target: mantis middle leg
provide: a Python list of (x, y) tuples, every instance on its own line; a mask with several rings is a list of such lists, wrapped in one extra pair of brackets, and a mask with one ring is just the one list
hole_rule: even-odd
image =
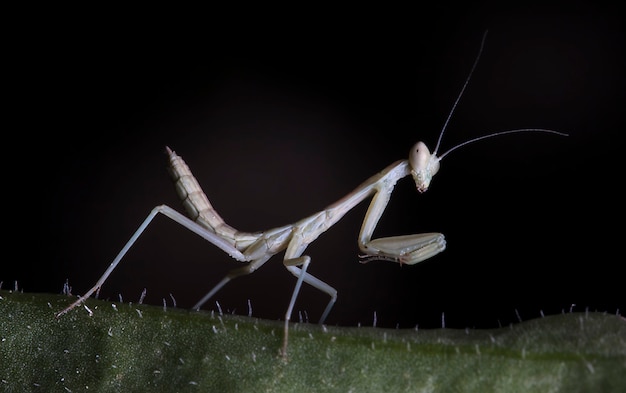
[(288, 330), (291, 317), (302, 283), (304, 282), (329, 295), (330, 300), (318, 322), (322, 325), (337, 299), (337, 290), (323, 281), (317, 278), (306, 271), (310, 263), (311, 259), (308, 255), (301, 256), (308, 244), (304, 243), (300, 234), (296, 232), (292, 237), (286, 251), (283, 263), (289, 272), (298, 278), (294, 289), (285, 315), (283, 343), (281, 354), (284, 358), (286, 355), (288, 340)]

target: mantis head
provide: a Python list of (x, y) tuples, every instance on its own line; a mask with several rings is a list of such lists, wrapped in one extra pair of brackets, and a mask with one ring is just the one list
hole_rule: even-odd
[(428, 188), (432, 178), (438, 171), (440, 166), (440, 159), (435, 153), (431, 154), (428, 148), (424, 143), (420, 141), (415, 144), (411, 149), (409, 153), (409, 162), (411, 169), (411, 173), (416, 184), (417, 190), (421, 193), (425, 192)]

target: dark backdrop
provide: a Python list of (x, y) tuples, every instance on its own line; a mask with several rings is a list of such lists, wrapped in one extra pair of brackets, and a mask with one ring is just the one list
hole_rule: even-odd
[[(394, 161), (405, 158), (410, 147), (420, 139), (433, 149), (444, 122), (476, 56), (483, 32), (490, 29), (483, 56), (443, 138), (442, 151), (473, 137), (514, 128), (539, 127), (570, 133), (568, 138), (539, 134), (510, 135), (467, 146), (446, 157), (428, 193), (419, 195), (410, 179), (399, 182), (375, 235), (380, 236), (436, 231), (446, 234), (448, 250), (414, 267), (382, 262), (359, 265), (356, 239), (368, 203), (359, 206), (306, 250), (313, 260), (310, 271), (339, 290), (338, 301), (327, 322), (340, 325), (371, 324), (375, 313), (380, 327), (439, 327), (444, 313), (447, 327), (495, 327), (548, 314), (588, 309), (623, 314), (623, 285), (620, 276), (623, 235), (622, 144), (625, 81), (624, 26), (619, 12), (580, 1), (549, 6), (441, 5), (427, 9), (312, 9), (82, 10), (36, 10), (15, 16), (15, 26), (5, 38), (3, 61), (5, 67), (4, 184), (5, 238), (0, 277), (4, 287), (33, 292), (60, 293), (67, 279), (76, 296), (91, 287), (151, 209), (161, 203), (182, 210), (166, 171), (164, 148), (169, 145), (186, 160), (218, 212), (239, 230), (256, 231), (293, 222), (327, 206)], [(162, 217), (151, 226), (103, 288), (101, 297), (135, 302), (147, 287), (146, 303), (172, 306), (171, 293), (180, 307), (189, 307), (238, 263), (198, 237)], [(232, 282), (215, 297), (224, 311), (247, 315), (250, 300), (253, 316), (282, 319), (295, 279), (283, 268), (281, 253), (254, 274)], [(295, 309), (315, 322), (328, 301), (325, 294), (306, 286)]]

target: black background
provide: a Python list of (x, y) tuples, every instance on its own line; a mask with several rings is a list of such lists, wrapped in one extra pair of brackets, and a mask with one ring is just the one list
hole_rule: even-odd
[[(310, 8), (170, 9), (66, 9), (16, 11), (4, 45), (5, 240), (0, 275), (4, 290), (17, 286), (27, 292), (60, 292), (66, 279), (77, 296), (92, 286), (153, 206), (164, 203), (183, 211), (165, 169), (164, 146), (170, 146), (185, 159), (218, 212), (235, 228), (253, 232), (296, 221), (327, 206), (394, 161), (405, 158), (410, 147), (420, 139), (433, 149), (443, 124), (475, 58), (484, 30), (490, 30), (480, 63), (446, 131), (440, 152), (468, 139), (493, 132), (526, 127), (548, 128), (571, 134), (567, 138), (544, 134), (522, 134), (499, 137), (464, 147), (444, 159), (428, 193), (420, 195), (409, 178), (399, 182), (375, 236), (438, 231), (447, 235), (447, 251), (413, 267), (386, 262), (358, 263), (357, 235), (368, 204), (362, 203), (306, 250), (313, 260), (309, 271), (339, 290), (338, 302), (326, 322), (339, 325), (372, 324), (376, 312), (378, 327), (439, 327), (444, 313), (447, 328), (488, 328), (573, 309), (623, 313), (623, 174), (622, 167), (625, 90), (624, 25), (619, 11), (584, 2), (535, 6), (459, 5), (441, 2), (426, 9), (359, 6), (349, 10), (311, 4)], [(147, 287), (146, 303), (172, 306), (170, 292), (180, 307), (190, 307), (238, 262), (162, 216), (151, 225), (103, 288), (101, 297), (135, 302)], [(247, 315), (249, 298), (254, 316), (282, 320), (295, 280), (283, 267), (280, 253), (254, 274), (231, 282), (215, 297), (224, 311)], [(295, 308), (317, 322), (328, 296), (305, 286)]]

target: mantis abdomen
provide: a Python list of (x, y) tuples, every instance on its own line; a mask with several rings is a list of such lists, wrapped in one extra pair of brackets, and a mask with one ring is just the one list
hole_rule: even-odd
[(168, 147), (165, 148), (169, 159), (168, 171), (174, 182), (176, 191), (189, 217), (203, 227), (230, 241), (234, 246), (235, 242), (235, 236), (238, 232), (236, 229), (228, 225), (212, 206), (196, 179), (191, 172), (184, 160)]

